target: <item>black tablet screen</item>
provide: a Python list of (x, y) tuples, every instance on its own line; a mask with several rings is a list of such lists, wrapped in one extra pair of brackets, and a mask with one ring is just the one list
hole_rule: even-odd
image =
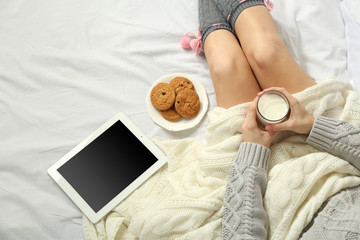
[(114, 124), (77, 154), (58, 169), (60, 173), (79, 194), (95, 212), (97, 212), (129, 185), (133, 181), (156, 162), (157, 159), (128, 129), (121, 121), (118, 121)]

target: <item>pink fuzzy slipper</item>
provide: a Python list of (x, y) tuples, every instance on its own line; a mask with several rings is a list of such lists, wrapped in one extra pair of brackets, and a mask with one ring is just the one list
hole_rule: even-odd
[(192, 49), (198, 54), (200, 54), (202, 51), (202, 38), (200, 30), (200, 25), (198, 28), (198, 35), (194, 34), (196, 33), (189, 32), (184, 35), (181, 40), (181, 46), (185, 49)]

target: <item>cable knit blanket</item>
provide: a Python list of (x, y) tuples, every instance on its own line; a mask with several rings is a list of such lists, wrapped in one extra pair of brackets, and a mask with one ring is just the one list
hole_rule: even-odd
[[(221, 220), (223, 212), (223, 201), (228, 172), (242, 140), (241, 128), (249, 103), (245, 103), (229, 109), (216, 108), (208, 113), (209, 123), (207, 130), (208, 146), (195, 139), (185, 139), (162, 142), (154, 140), (169, 157), (169, 162), (101, 221), (94, 225), (84, 215), (83, 222), (84, 237), (89, 240), (102, 239), (222, 239), (222, 232)], [(264, 200), (269, 222), (268, 239), (297, 239), (302, 230), (310, 221), (314, 214), (327, 199), (342, 189), (360, 184), (360, 172), (346, 162), (327, 153), (322, 152), (306, 143), (306, 136), (298, 135), (286, 131), (275, 139), (271, 147), (272, 153), (270, 161), (268, 184)], [(326, 80), (294, 96), (315, 116), (320, 115), (345, 120), (360, 128), (360, 97), (348, 84), (333, 80)]]

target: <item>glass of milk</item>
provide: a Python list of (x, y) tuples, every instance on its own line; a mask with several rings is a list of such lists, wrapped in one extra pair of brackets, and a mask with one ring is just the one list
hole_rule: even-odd
[(269, 90), (271, 91), (267, 91), (260, 96), (257, 102), (257, 118), (258, 124), (261, 129), (265, 129), (266, 125), (278, 123), (287, 120), (290, 111), (290, 107), (289, 102), (286, 96), (282, 93), (278, 91), (274, 90)]

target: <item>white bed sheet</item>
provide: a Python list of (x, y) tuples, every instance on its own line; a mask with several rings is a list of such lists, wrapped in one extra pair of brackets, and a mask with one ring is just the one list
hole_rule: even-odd
[(347, 66), (350, 77), (350, 82), (359, 93), (360, 91), (360, 32), (360, 2), (356, 0), (346, 0), (342, 2), (341, 1), (340, 6), (345, 24), (345, 33), (347, 42), (348, 62)]
[[(146, 93), (154, 81), (164, 75), (177, 72), (187, 73), (202, 82), (208, 93), (211, 109), (217, 105), (205, 58), (181, 48), (179, 42), (184, 33), (197, 30), (198, 13), (196, 0), (155, 0), (151, 1), (129, 0), (110, 0), (106, 1), (84, 0), (73, 1), (65, 0), (42, 1), (38, 0), (0, 1), (0, 185), (0, 239), (82, 239), (82, 214), (50, 178), (45, 171), (55, 162), (105, 121), (119, 111), (123, 111), (148, 135), (161, 139), (172, 139), (188, 137), (196, 137), (205, 141), (206, 117), (196, 128), (180, 132), (170, 132), (156, 125), (148, 115), (145, 102)], [(275, 8), (272, 13), (290, 51), (303, 68), (315, 79), (320, 79), (335, 76), (346, 79), (347, 65), (347, 52), (343, 21), (339, 6), (340, 0), (274, 0)]]

